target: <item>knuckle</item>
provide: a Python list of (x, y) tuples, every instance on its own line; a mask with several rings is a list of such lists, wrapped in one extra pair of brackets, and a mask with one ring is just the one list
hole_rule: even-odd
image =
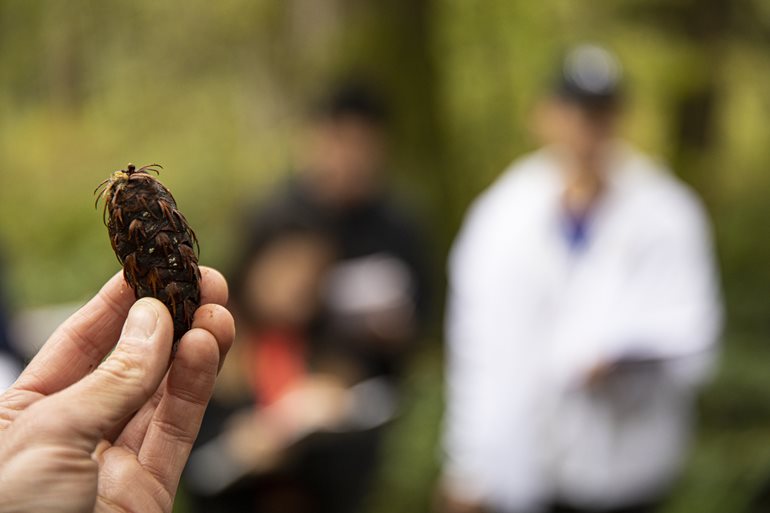
[(142, 358), (136, 354), (131, 354), (117, 349), (97, 370), (108, 384), (114, 386), (136, 388), (149, 395), (153, 392), (146, 384), (147, 367)]
[(191, 445), (195, 440), (195, 435), (191, 433), (187, 426), (178, 424), (164, 419), (154, 419), (153, 423), (158, 430), (170, 439)]

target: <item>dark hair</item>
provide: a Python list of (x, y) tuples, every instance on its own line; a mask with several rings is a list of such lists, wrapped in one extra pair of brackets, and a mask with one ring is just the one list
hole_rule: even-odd
[(327, 219), (322, 216), (314, 216), (306, 209), (281, 200), (270, 204), (244, 219), (243, 224), (241, 242), (232, 271), (228, 277), (231, 305), (236, 313), (236, 318), (252, 323), (256, 321), (246, 307), (247, 281), (248, 274), (255, 261), (263, 256), (273, 245), (292, 238), (309, 238), (334, 247), (336, 240)]
[(384, 100), (373, 87), (359, 80), (348, 80), (336, 83), (326, 94), (317, 101), (312, 110), (312, 115), (314, 119), (322, 121), (327, 120), (336, 120), (346, 117), (355, 117), (377, 126), (383, 126), (387, 124), (388, 118), (388, 111)]

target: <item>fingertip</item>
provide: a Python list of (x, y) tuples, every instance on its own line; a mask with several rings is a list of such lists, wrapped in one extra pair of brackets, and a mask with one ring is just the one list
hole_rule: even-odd
[(117, 287), (122, 289), (125, 288), (130, 288), (128, 284), (125, 279), (123, 271), (122, 270), (116, 272), (105, 284), (102, 288), (113, 288)]
[(173, 330), (173, 321), (170, 313), (168, 309), (162, 302), (155, 298), (149, 297), (145, 297), (137, 300), (130, 308), (123, 330), (123, 336), (128, 336), (134, 338), (151, 339), (164, 342), (172, 336)]
[(94, 299), (103, 301), (109, 305), (116, 313), (122, 313), (124, 316), (135, 300), (134, 292), (125, 280), (122, 270), (112, 276), (101, 288)]
[(219, 352), (219, 368), (220, 370), (224, 360), (232, 345), (235, 335), (235, 325), (234, 320), (230, 312), (224, 306), (213, 304), (208, 304), (200, 307), (196, 312), (193, 322), (193, 328), (198, 328), (203, 329), (212, 334), (216, 341)]
[(220, 347), (214, 334), (205, 329), (197, 327), (192, 327), (181, 339), (172, 365), (179, 366), (190, 367), (198, 372), (210, 369), (217, 369), (220, 362)]
[(163, 317), (170, 322), (172, 321), (171, 314), (165, 304), (158, 299), (153, 297), (142, 297), (137, 300), (132, 307), (132, 310), (137, 307), (144, 308), (144, 307), (151, 308), (157, 312), (160, 317)]
[(213, 303), (221, 305), (226, 305), (228, 300), (228, 286), (225, 278), (218, 270), (205, 266), (200, 266), (201, 276), (201, 304)]
[(203, 305), (197, 309), (193, 320), (192, 327), (205, 329), (214, 335), (218, 343), (223, 349), (228, 350), (235, 335), (235, 323), (232, 315), (226, 307), (214, 303)]

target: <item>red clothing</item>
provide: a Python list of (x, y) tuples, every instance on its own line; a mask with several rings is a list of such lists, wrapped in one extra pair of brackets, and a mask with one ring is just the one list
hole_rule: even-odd
[(255, 333), (249, 339), (251, 349), (246, 364), (250, 383), (255, 399), (260, 406), (269, 406), (282, 397), (286, 392), (307, 375), (306, 358), (306, 343), (299, 334), (291, 330), (273, 329)]

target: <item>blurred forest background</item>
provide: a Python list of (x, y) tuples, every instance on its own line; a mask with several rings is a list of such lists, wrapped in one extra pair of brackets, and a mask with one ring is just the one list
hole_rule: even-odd
[[(395, 113), (393, 173), (395, 181), (425, 208), (438, 244), (435, 256), (436, 276), (443, 277), (443, 259), (469, 202), (516, 156), (534, 147), (527, 126), (530, 109), (550, 77), (559, 51), (572, 42), (595, 41), (616, 49), (625, 64), (630, 96), (625, 134), (639, 147), (664, 159), (705, 198), (714, 222), (729, 315), (721, 370), (701, 400), (701, 425), (687, 472), (666, 512), (737, 512), (770, 474), (770, 236), (770, 172), (770, 94), (770, 3), (764, 0), (619, 0), (612, 2), (577, 2), (573, 0), (220, 0), (216, 1), (0, 0), (0, 242), (7, 266), (6, 287), (16, 310), (88, 298), (118, 268), (91, 193), (98, 183), (127, 162), (164, 164), (163, 176), (202, 242), (202, 262), (228, 270), (230, 252), (239, 235), (232, 228), (237, 206), (262, 195), (290, 169), (305, 106), (334, 77), (355, 70), (372, 77), (391, 98)], [(369, 512), (426, 511), (437, 468), (437, 438), (441, 409), (441, 339), (438, 321), (433, 341), (425, 345), (410, 374), (405, 415), (392, 430), (385, 463)], [(181, 496), (176, 510), (183, 512), (185, 499)]]

